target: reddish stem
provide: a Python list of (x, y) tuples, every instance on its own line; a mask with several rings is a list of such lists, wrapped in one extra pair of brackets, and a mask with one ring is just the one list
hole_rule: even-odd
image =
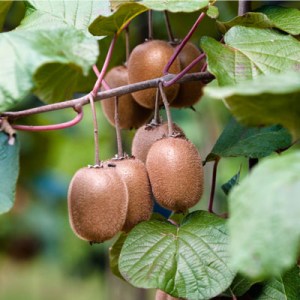
[(198, 26), (205, 16), (205, 14), (206, 13), (202, 12), (192, 27), (189, 32), (182, 41), (176, 48), (174, 52), (166, 66), (165, 66), (163, 70), (163, 74), (166, 75), (168, 72), (170, 67), (173, 63), (180, 52), (197, 28)]
[(211, 191), (209, 203), (208, 210), (211, 213), (213, 213), (213, 207), (215, 191), (216, 182), (217, 170), (218, 164), (220, 159), (218, 158), (217, 158), (214, 163), (213, 170), (212, 178)]
[[(108, 51), (106, 57), (101, 71), (95, 84), (93, 89), (91, 93), (94, 99), (96, 97), (99, 89), (102, 83), (103, 79), (104, 76), (107, 70), (109, 63), (110, 62), (113, 50), (118, 36), (119, 35), (115, 34), (112, 40)], [(95, 72), (95, 68), (93, 66), (93, 68)]]
[[(106, 81), (105, 80), (104, 78), (102, 81), (102, 86), (103, 86), (105, 90), (110, 90), (110, 88)], [(93, 70), (97, 77), (99, 77), (100, 73), (100, 71), (99, 71), (97, 66), (95, 65), (93, 65)]]
[(77, 115), (73, 120), (66, 122), (58, 124), (48, 125), (37, 126), (25, 125), (12, 125), (13, 128), (17, 130), (26, 131), (47, 131), (58, 130), (68, 128), (73, 126), (77, 124), (82, 120), (83, 116), (83, 111), (81, 107), (76, 110), (77, 111)]
[(172, 79), (168, 81), (164, 82), (164, 86), (166, 87), (170, 86), (180, 79), (192, 68), (207, 55), (204, 53), (203, 53), (200, 55), (195, 59), (186, 67)]

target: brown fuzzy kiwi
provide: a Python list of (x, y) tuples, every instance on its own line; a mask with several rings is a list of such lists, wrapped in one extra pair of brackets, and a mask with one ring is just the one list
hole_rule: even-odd
[[(204, 84), (200, 81), (191, 81), (193, 82), (188, 82), (180, 84), (180, 88), (178, 93), (176, 97), (170, 105), (177, 108), (188, 107), (192, 106), (199, 101), (203, 93), (203, 88)], [(201, 55), (201, 51), (192, 43), (188, 42), (184, 47), (180, 53), (179, 56), (182, 71), (186, 67), (195, 59), (200, 55)], [(188, 73), (200, 72), (206, 60), (203, 59), (190, 69)]]
[(102, 242), (111, 238), (122, 229), (125, 222), (128, 205), (128, 193), (126, 185), (114, 168), (105, 167), (101, 168), (91, 168), (85, 167), (78, 170), (73, 177), (70, 184), (68, 194), (68, 205), (70, 225), (76, 235), (82, 239), (93, 242)]
[(151, 216), (153, 208), (153, 203), (151, 197), (151, 191), (150, 184), (146, 168), (143, 162), (138, 159), (132, 157), (128, 158), (112, 160), (111, 163), (116, 165), (116, 169), (119, 174), (127, 186), (129, 199), (128, 200), (128, 207), (126, 219), (125, 223), (122, 230), (126, 232), (130, 231), (133, 227), (142, 221), (149, 220)]
[[(128, 67), (129, 83), (135, 83), (163, 76), (163, 69), (174, 52), (174, 49), (168, 42), (159, 40), (152, 40), (136, 46), (133, 50), (129, 58), (127, 66)], [(135, 92), (132, 94), (135, 100), (141, 105), (147, 108), (153, 109), (155, 106), (156, 88), (151, 88)], [(171, 103), (176, 96), (180, 86), (176, 84), (164, 89), (168, 100)], [(168, 71), (171, 73), (180, 73), (180, 62), (178, 56)]]
[[(121, 129), (127, 129), (138, 128), (144, 124), (148, 121), (152, 114), (152, 110), (146, 108), (139, 105), (133, 98), (131, 94), (126, 94), (119, 97), (118, 107), (119, 119), (119, 124)], [(110, 88), (116, 88), (122, 86), (128, 85), (128, 69), (124, 66), (118, 66), (113, 68), (106, 74), (105, 79)], [(115, 124), (115, 98), (113, 97), (101, 101), (101, 103), (104, 114), (110, 123), (114, 126)]]
[(153, 194), (157, 201), (164, 207), (177, 212), (183, 212), (197, 203), (202, 195), (204, 182), (203, 170), (201, 158), (195, 146), (188, 140), (181, 138), (168, 137), (155, 142), (150, 149), (147, 156), (146, 165), (152, 189)]
[(161, 290), (157, 290), (156, 293), (155, 300), (179, 300), (183, 298), (177, 298), (173, 297), (170, 295), (166, 293)]
[[(168, 137), (168, 126), (167, 122), (157, 125), (152, 125), (150, 124), (140, 127), (136, 132), (132, 142), (132, 155), (139, 159), (145, 163), (146, 161), (147, 155), (150, 148), (154, 142), (164, 137)], [(174, 133), (176, 135), (185, 136), (183, 131), (177, 124), (173, 123)]]

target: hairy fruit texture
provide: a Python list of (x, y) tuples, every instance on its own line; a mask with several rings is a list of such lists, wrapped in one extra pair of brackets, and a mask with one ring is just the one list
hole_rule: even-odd
[[(203, 88), (204, 84), (200, 81), (190, 81), (192, 82), (181, 83), (177, 96), (171, 104), (172, 107), (180, 108), (184, 107), (188, 107), (192, 106), (200, 100), (200, 98), (203, 94)], [(179, 57), (181, 66), (181, 70), (188, 66), (194, 59), (201, 55), (201, 51), (192, 43), (188, 42), (179, 54)], [(205, 60), (203, 59), (190, 69), (187, 73), (200, 72), (204, 64)]]
[(89, 168), (85, 167), (77, 171), (73, 177), (70, 184), (68, 194), (68, 205), (70, 225), (76, 235), (82, 239), (93, 242), (101, 242), (110, 239), (122, 229), (126, 219), (128, 204), (128, 193), (126, 185), (114, 168), (105, 167), (103, 168)]
[(170, 295), (166, 293), (161, 290), (157, 290), (156, 293), (155, 300), (179, 300), (182, 298), (177, 298), (173, 297)]
[(126, 219), (125, 223), (122, 230), (126, 232), (130, 231), (133, 227), (142, 221), (149, 220), (152, 214), (153, 207), (153, 203), (151, 197), (151, 191), (150, 184), (146, 168), (143, 162), (138, 159), (134, 158), (125, 158), (121, 160), (114, 160), (110, 162), (116, 165), (116, 170), (123, 180), (127, 186), (129, 199), (128, 200), (128, 207)]
[[(167, 122), (157, 125), (153, 125), (149, 124), (141, 127), (136, 131), (132, 144), (132, 155), (139, 159), (145, 163), (146, 161), (147, 155), (150, 148), (154, 142), (160, 139), (168, 136), (168, 126)], [(177, 124), (173, 123), (174, 134), (176, 135), (185, 136), (182, 130)]]
[(168, 137), (155, 142), (150, 149), (147, 157), (146, 166), (148, 172), (153, 194), (159, 204), (168, 209), (178, 212), (182, 212), (198, 203), (202, 195), (204, 182), (203, 169), (201, 159), (197, 149), (192, 143), (185, 139), (181, 138)]
[[(119, 123), (121, 129), (127, 129), (138, 128), (144, 124), (148, 121), (152, 114), (152, 110), (146, 108), (139, 105), (133, 98), (131, 94), (126, 94), (119, 97), (118, 105)], [(126, 67), (122, 66), (118, 66), (111, 69), (104, 78), (106, 82), (110, 88), (115, 88), (128, 85), (128, 71)], [(115, 98), (113, 97), (101, 101), (102, 109), (106, 117), (110, 123), (114, 126), (115, 124)]]
[[(163, 76), (163, 68), (168, 62), (174, 51), (174, 49), (168, 42), (159, 40), (152, 40), (136, 46), (133, 50), (129, 58), (127, 66), (128, 66), (129, 83), (131, 84)], [(153, 109), (155, 106), (156, 88), (151, 88), (135, 92), (132, 94), (135, 100), (141, 105), (147, 108)], [(168, 100), (171, 103), (176, 96), (180, 86), (176, 84), (164, 89)], [(176, 74), (180, 72), (180, 62), (177, 57), (168, 72)]]

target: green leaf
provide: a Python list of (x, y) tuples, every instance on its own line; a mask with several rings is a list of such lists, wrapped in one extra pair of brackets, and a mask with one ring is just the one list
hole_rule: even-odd
[(70, 1), (66, 0), (59, 0), (55, 1), (47, 0), (43, 1), (35, 0), (31, 0), (27, 2), (29, 3), (26, 13), (26, 17), (18, 28), (29, 30), (54, 29), (64, 27), (75, 28), (88, 34), (88, 27), (91, 23), (100, 13), (103, 14), (109, 12), (109, 4), (108, 2), (92, 0), (88, 1), (74, 0)]
[(228, 264), (229, 258), (227, 250), (228, 242), (228, 238), (226, 226), (226, 221), (214, 215), (204, 211), (195, 211), (187, 216), (183, 221), (179, 227), (177, 227), (166, 221), (161, 221), (155, 220), (141, 223), (134, 228), (127, 237), (120, 255), (119, 264), (120, 271), (124, 278), (136, 287), (151, 288), (155, 288), (160, 289), (175, 297), (181, 297), (191, 299), (209, 299), (219, 294), (228, 288), (234, 277), (235, 273)]
[(125, 280), (124, 279), (119, 270), (119, 258), (122, 248), (127, 237), (127, 234), (122, 232), (119, 236), (118, 238), (109, 249), (109, 258), (110, 268), (113, 274), (123, 280)]
[(225, 100), (227, 106), (238, 121), (249, 126), (257, 126), (275, 124), (280, 124), (290, 130), (295, 139), (300, 136), (300, 108), (299, 104), (300, 86), (300, 72), (290, 72), (286, 73), (256, 77), (255, 80), (251, 80), (223, 87), (206, 87), (203, 92), (211, 97)]
[(299, 200), (300, 186), (300, 150), (279, 156), (265, 158), (253, 169), (249, 176), (242, 181), (238, 186), (234, 187), (229, 196), (229, 227), (231, 246), (231, 252), (232, 262), (238, 271), (252, 278), (262, 278), (276, 276), (282, 273), (293, 266), (297, 259), (299, 253), (300, 231), (300, 204)]
[(250, 12), (226, 22), (217, 22), (219, 29), (224, 33), (234, 26), (239, 25), (248, 27), (265, 28), (276, 28), (291, 34), (296, 35), (300, 34), (300, 11), (295, 8), (288, 8), (277, 6), (264, 6), (256, 12)]
[(98, 16), (90, 26), (89, 30), (92, 34), (97, 36), (112, 35), (116, 33), (119, 34), (127, 23), (138, 15), (148, 10), (145, 6), (137, 3), (126, 3), (120, 6), (113, 14), (109, 16), (101, 16), (103, 15)]
[(4, 1), (0, 1), (0, 31), (2, 30), (5, 20), (7, 14), (12, 4), (12, 0), (8, 0)]
[(300, 42), (296, 39), (292, 37), (270, 29), (262, 29), (238, 26), (234, 26), (224, 35), (225, 45), (209, 37), (203, 37), (201, 40), (201, 46), (207, 55), (208, 61), (208, 68), (211, 73), (215, 75), (220, 85), (228, 85), (243, 81), (252, 79), (261, 74), (268, 74), (277, 73), (290, 70), (295, 71), (299, 70), (300, 66)]
[(211, 4), (208, 8), (208, 10), (206, 12), (207, 16), (208, 16), (213, 19), (215, 19), (219, 16), (219, 12), (218, 7), (214, 6), (211, 6)]
[(299, 267), (295, 266), (293, 269), (287, 272), (283, 276), (279, 276), (266, 282), (263, 287), (261, 294), (255, 299), (259, 300), (296, 300), (300, 299), (300, 280), (299, 271), (300, 273)]
[(232, 118), (230, 122), (227, 125), (218, 139), (211, 152), (206, 159), (207, 162), (213, 160), (217, 157), (236, 157), (243, 156), (249, 158), (261, 158), (270, 155), (272, 152), (289, 147), (292, 142), (292, 138), (288, 131), (280, 126), (277, 125), (264, 128), (255, 128), (245, 127)]
[(163, 10), (167, 10), (171, 12), (191, 12), (199, 10), (204, 8), (208, 5), (210, 1), (208, 0), (188, 0), (190, 1), (182, 0), (169, 0), (159, 1), (147, 0), (143, 0), (138, 2), (142, 4), (148, 8), (154, 10), (162, 11)]
[(230, 180), (221, 186), (222, 189), (226, 196), (227, 195), (228, 195), (232, 188), (239, 183), (240, 177), (241, 168), (238, 173), (233, 176)]
[[(65, 29), (59, 28), (55, 30), (26, 31), (20, 30), (0, 34), (0, 111), (4, 111), (11, 108), (25, 97), (36, 85), (33, 79), (35, 72), (40, 68), (47, 64), (56, 64), (57, 68), (46, 68), (51, 74), (47, 74), (47, 78), (35, 78), (38, 83), (38, 89), (42, 95), (44, 93), (48, 95), (44, 100), (51, 102), (65, 99), (66, 93), (70, 94), (75, 91), (71, 89), (75, 74), (71, 77), (67, 78), (70, 73), (70, 68), (76, 73), (81, 75), (87, 75), (91, 67), (96, 61), (98, 54), (98, 45), (96, 40), (75, 29), (71, 28)], [(59, 77), (65, 79), (63, 90), (61, 83), (56, 87), (57, 82), (55, 76), (58, 69), (60, 72)], [(41, 84), (42, 80), (46, 85)], [(48, 78), (53, 78), (53, 80), (48, 80)]]
[(274, 25), (274, 27), (291, 34), (296, 35), (300, 34), (300, 11), (296, 8), (291, 8), (276, 6), (264, 6), (257, 11), (259, 11), (266, 15), (269, 19)]
[(230, 287), (224, 294), (230, 297), (231, 297), (233, 293), (235, 296), (239, 296), (238, 297), (243, 295), (250, 289), (252, 285), (256, 283), (256, 282), (251, 280), (240, 274), (237, 274), (232, 283)]
[(13, 145), (9, 144), (8, 139), (8, 135), (0, 131), (0, 179), (1, 177), (0, 184), (0, 214), (7, 212), (12, 208), (15, 200), (15, 194), (16, 184), (19, 172), (19, 142), (16, 136)]

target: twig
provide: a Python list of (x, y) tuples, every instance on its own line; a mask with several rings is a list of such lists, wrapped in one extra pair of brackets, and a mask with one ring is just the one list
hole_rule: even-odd
[(251, 11), (251, 1), (247, 0), (239, 0), (238, 7), (238, 14), (239, 16), (243, 15), (248, 12)]
[(213, 207), (215, 191), (216, 182), (217, 170), (218, 164), (220, 159), (218, 158), (217, 158), (214, 163), (213, 170), (212, 178), (211, 189), (210, 198), (209, 202), (208, 211), (211, 213), (213, 213)]
[[(88, 93), (82, 97), (61, 102), (46, 105), (38, 107), (20, 111), (10, 112), (6, 112), (0, 113), (0, 117), (9, 117), (10, 120), (14, 120), (23, 117), (31, 115), (73, 107), (79, 106), (83, 106), (89, 103)], [(105, 91), (98, 92), (97, 97), (94, 101), (98, 101), (109, 98), (122, 95), (149, 88), (158, 87), (158, 83), (171, 80), (177, 75), (171, 74), (167, 75), (153, 79), (123, 86)], [(215, 77), (208, 72), (198, 72), (196, 73), (190, 73), (183, 76), (177, 83), (183, 83), (185, 82), (202, 80), (207, 82), (212, 81)]]

